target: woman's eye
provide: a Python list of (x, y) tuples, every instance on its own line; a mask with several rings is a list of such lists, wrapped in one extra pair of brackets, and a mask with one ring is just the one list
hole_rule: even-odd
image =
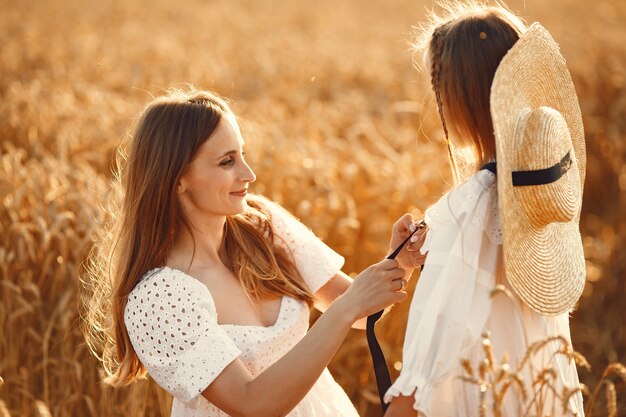
[(231, 158), (220, 162), (220, 166), (228, 167), (233, 165), (235, 161), (235, 160)]

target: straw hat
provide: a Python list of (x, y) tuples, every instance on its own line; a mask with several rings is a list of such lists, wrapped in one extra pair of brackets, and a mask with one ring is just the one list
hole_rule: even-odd
[(533, 310), (544, 315), (558, 315), (571, 309), (580, 297), (585, 284), (585, 262), (579, 226), (586, 161), (583, 125), (580, 109), (572, 80), (558, 46), (545, 28), (535, 22), (521, 37), (502, 60), (495, 74), (491, 90), (491, 111), (496, 141), (499, 207), (502, 222), (504, 259), (507, 278), (518, 296)]

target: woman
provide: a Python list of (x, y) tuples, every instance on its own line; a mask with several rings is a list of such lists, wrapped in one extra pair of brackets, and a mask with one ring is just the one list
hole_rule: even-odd
[[(384, 397), (390, 403), (386, 416), (444, 417), (484, 415), (487, 410), (501, 416), (550, 415), (584, 415), (576, 368), (572, 358), (568, 316), (582, 292), (585, 280), (584, 256), (578, 227), (585, 165), (584, 140), (580, 111), (571, 79), (555, 42), (538, 23), (528, 28), (507, 9), (470, 3), (450, 4), (444, 17), (436, 17), (424, 31), (426, 60), (443, 127), (456, 186), (425, 212), (425, 219), (430, 229), (422, 250), (429, 252), (411, 304), (403, 352), (403, 367), (400, 375)], [(500, 358), (508, 358), (508, 367), (497, 367)], [(536, 345), (529, 351), (532, 343), (546, 341), (540, 350)], [(483, 342), (481, 334), (490, 334), (490, 341)], [(497, 285), (500, 291), (492, 294)]]
[[(175, 91), (150, 103), (140, 117), (121, 176), (122, 202), (115, 227), (97, 247), (89, 276), (94, 292), (87, 321), (88, 340), (94, 350), (103, 350), (102, 360), (111, 385), (125, 385), (148, 374), (174, 397), (172, 416), (357, 416), (356, 410), (325, 368), (351, 326), (363, 328), (365, 316), (405, 299), (405, 272), (396, 261), (386, 260), (365, 269), (354, 282), (340, 270), (344, 260), (280, 206), (260, 196), (248, 195), (247, 188), (256, 177), (244, 159), (244, 142), (236, 120), (226, 102), (211, 92)], [(310, 306), (314, 305), (324, 313), (308, 331)], [(402, 239), (394, 232), (393, 246)]]

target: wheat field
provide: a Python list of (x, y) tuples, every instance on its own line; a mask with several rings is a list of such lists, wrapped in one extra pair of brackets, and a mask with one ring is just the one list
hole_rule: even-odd
[[(98, 209), (106, 199), (115, 150), (146, 102), (167, 88), (191, 83), (231, 98), (247, 142), (247, 156), (258, 178), (252, 189), (282, 203), (346, 259), (345, 272), (355, 273), (384, 256), (391, 223), (406, 210), (419, 215), (449, 188), (450, 179), (440, 125), (425, 76), (414, 68), (409, 48), (412, 26), (421, 20), (432, 3), (422, 0), (319, 1), (279, 0), (102, 1), (0, 0), (0, 199), (0, 416), (168, 416), (171, 399), (150, 381), (117, 390), (103, 385), (97, 361), (87, 350), (80, 331), (78, 274), (101, 216)], [(592, 365), (591, 371), (580, 370), (581, 381), (593, 388), (609, 363), (626, 362), (626, 259), (621, 252), (626, 243), (626, 163), (626, 0), (510, 1), (509, 6), (529, 22), (540, 21), (560, 43), (578, 92), (586, 130), (588, 169), (581, 226), (587, 260), (588, 284), (572, 320), (573, 345)], [(362, 416), (380, 416), (375, 383), (364, 334), (353, 331), (330, 365), (331, 371), (350, 396)], [(399, 367), (408, 302), (397, 307), (378, 327), (379, 338), (392, 366)], [(614, 410), (601, 395), (596, 415), (626, 413), (624, 382), (617, 378), (614, 386), (621, 401)]]

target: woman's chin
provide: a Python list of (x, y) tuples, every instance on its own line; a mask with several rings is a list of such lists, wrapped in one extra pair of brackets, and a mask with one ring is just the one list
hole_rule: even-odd
[(240, 201), (236, 202), (234, 202), (233, 207), (234, 214), (240, 214), (244, 212), (248, 207), (247, 200), (246, 202), (245, 196), (244, 198), (240, 198)]

